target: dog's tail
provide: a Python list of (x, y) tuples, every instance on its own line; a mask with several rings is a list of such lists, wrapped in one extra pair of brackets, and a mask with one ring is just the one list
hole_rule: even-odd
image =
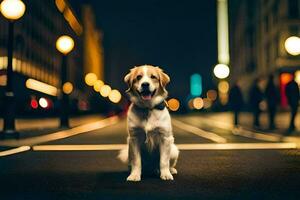
[(126, 148), (121, 149), (119, 152), (118, 156), (117, 156), (119, 160), (126, 164), (128, 163), (128, 147), (124, 147)]

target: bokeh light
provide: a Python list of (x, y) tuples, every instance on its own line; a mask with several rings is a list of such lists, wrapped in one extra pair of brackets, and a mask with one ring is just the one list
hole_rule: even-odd
[(108, 85), (103, 85), (100, 89), (100, 94), (104, 97), (108, 97), (111, 91), (111, 87)]
[(288, 38), (287, 38), (284, 45), (285, 45), (285, 48), (288, 53), (294, 56), (299, 55), (300, 53), (300, 38), (296, 36), (292, 36)]
[(295, 73), (295, 80), (298, 84), (299, 86), (300, 84), (300, 70), (297, 70)]
[(3, 16), (8, 19), (11, 20), (16, 20), (20, 18), (24, 15), (26, 8), (25, 4), (20, 0), (3, 0), (0, 6), (0, 10)]
[(179, 100), (175, 99), (176, 98), (172, 98), (170, 99), (169, 99), (167, 103), (168, 103), (168, 106), (171, 111), (177, 111), (179, 109), (180, 105), (180, 104)]
[(203, 98), (203, 107), (206, 109), (210, 108), (212, 105), (212, 101), (208, 98)]
[(229, 83), (226, 81), (220, 81), (218, 85), (218, 89), (220, 93), (228, 93), (229, 91)]
[(48, 106), (48, 101), (44, 98), (43, 97), (39, 99), (39, 105), (43, 108), (47, 108)]
[(36, 109), (38, 108), (38, 101), (34, 98), (32, 98), (30, 102), (30, 104), (31, 108)]
[(110, 90), (112, 91), (108, 94), (110, 95), (108, 96), (110, 101), (114, 103), (116, 103), (120, 102), (121, 98), (122, 97), (120, 92), (119, 91), (114, 89), (115, 90)]
[(220, 93), (219, 96), (219, 98), (221, 105), (226, 105), (228, 102), (228, 93)]
[(188, 101), (188, 105), (189, 109), (192, 109), (190, 110), (194, 109), (193, 104), (193, 99), (191, 99)]
[(228, 66), (224, 64), (217, 64), (214, 68), (213, 73), (214, 71), (214, 74), (217, 78), (222, 79), (227, 78), (229, 75), (230, 71)]
[(68, 54), (74, 47), (74, 41), (70, 36), (64, 35), (58, 38), (56, 42), (56, 46), (57, 50), (64, 54)]
[(207, 98), (211, 100), (211, 101), (215, 101), (217, 98), (217, 92), (214, 90), (210, 90), (208, 91), (207, 92)]
[(197, 97), (193, 99), (193, 107), (198, 110), (202, 109), (204, 104), (203, 99), (199, 97)]
[(93, 86), (94, 84), (97, 80), (97, 75), (93, 73), (88, 73), (87, 75), (86, 73), (85, 79), (85, 83), (90, 86)]
[(100, 92), (101, 87), (105, 84), (104, 83), (102, 80), (96, 80), (94, 83), (93, 87), (96, 92)]
[(63, 84), (63, 92), (66, 94), (68, 94), (72, 93), (73, 89), (73, 86), (71, 82), (67, 82)]

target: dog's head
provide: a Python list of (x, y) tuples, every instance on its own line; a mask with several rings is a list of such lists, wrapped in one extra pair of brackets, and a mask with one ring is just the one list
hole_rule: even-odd
[(149, 65), (143, 65), (136, 67), (132, 68), (129, 73), (125, 76), (124, 80), (128, 85), (129, 87), (127, 91), (129, 95), (132, 102), (138, 105), (145, 107), (152, 107), (161, 102), (167, 97), (167, 92), (165, 86), (171, 81), (168, 75), (164, 73), (162, 69)]

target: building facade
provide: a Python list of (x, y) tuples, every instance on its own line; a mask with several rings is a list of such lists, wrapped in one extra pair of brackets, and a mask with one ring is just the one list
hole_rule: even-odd
[[(287, 53), (284, 45), (287, 38), (300, 35), (300, 0), (264, 0), (260, 1), (244, 0), (232, 2), (231, 7), (234, 11), (231, 10), (231, 28), (230, 26), (231, 35), (230, 39), (231, 43), (231, 62), (232, 80), (239, 79), (246, 95), (255, 78), (262, 76), (264, 77), (270, 74), (274, 74), (276, 78), (276, 83), (280, 89), (281, 97), (281, 105), (286, 107), (286, 100), (284, 94), (284, 90), (285, 84), (291, 79), (291, 74), (300, 70), (300, 56), (293, 56)], [(262, 84), (262, 89), (264, 88), (264, 84)]]
[[(90, 52), (104, 52), (96, 44), (100, 45), (99, 41), (93, 38), (87, 41), (85, 36), (96, 30), (96, 28), (93, 21), (89, 23), (86, 34), (82, 21), (87, 22), (86, 18), (82, 18), (77, 16), (70, 5), (67, 0), (53, 0), (49, 1), (32, 0), (24, 2), (26, 6), (26, 11), (23, 17), (15, 22), (13, 66), (14, 73), (14, 89), (16, 94), (17, 106), (17, 113), (31, 112), (46, 113), (44, 109), (31, 107), (32, 100), (36, 101), (42, 97), (46, 98), (50, 104), (46, 111), (55, 113), (59, 106), (58, 96), (59, 96), (61, 83), (60, 78), (62, 56), (56, 48), (56, 41), (60, 35), (69, 35), (74, 39), (75, 45), (74, 50), (68, 54), (68, 80), (73, 86), (73, 92), (69, 95), (73, 106), (72, 109), (80, 109), (79, 105), (83, 105), (82, 110), (86, 109), (87, 98), (87, 89), (84, 83), (84, 75), (89, 72), (90, 63), (86, 62), (92, 58), (86, 58), (87, 54), (84, 53), (88, 48)], [(5, 106), (2, 99), (6, 82), (6, 77), (7, 55), (6, 48), (8, 27), (8, 23), (5, 18), (1, 16), (0, 19), (0, 108)], [(39, 82), (43, 85), (56, 89), (58, 92), (50, 94), (40, 86), (38, 90), (28, 88), (26, 83), (29, 78)], [(96, 74), (101, 74), (101, 68), (103, 71), (103, 64), (97, 62), (92, 65), (94, 71), (100, 71)], [(82, 104), (76, 104), (81, 101), (86, 101)], [(89, 10), (91, 16), (93, 10)], [(89, 45), (94, 42), (94, 46)]]

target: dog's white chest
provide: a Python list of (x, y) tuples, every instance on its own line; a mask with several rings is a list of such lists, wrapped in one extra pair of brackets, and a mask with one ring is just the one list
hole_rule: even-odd
[(170, 132), (171, 130), (171, 121), (169, 113), (167, 109), (163, 109), (165, 110), (152, 110), (148, 113), (147, 114), (143, 113), (136, 113), (136, 112), (128, 114), (128, 127), (131, 128), (139, 128), (143, 129), (146, 133), (155, 132)]
[(152, 112), (148, 119), (144, 120), (144, 128), (145, 132), (149, 132), (153, 131), (157, 128), (160, 127), (160, 117), (154, 112), (156, 111)]

